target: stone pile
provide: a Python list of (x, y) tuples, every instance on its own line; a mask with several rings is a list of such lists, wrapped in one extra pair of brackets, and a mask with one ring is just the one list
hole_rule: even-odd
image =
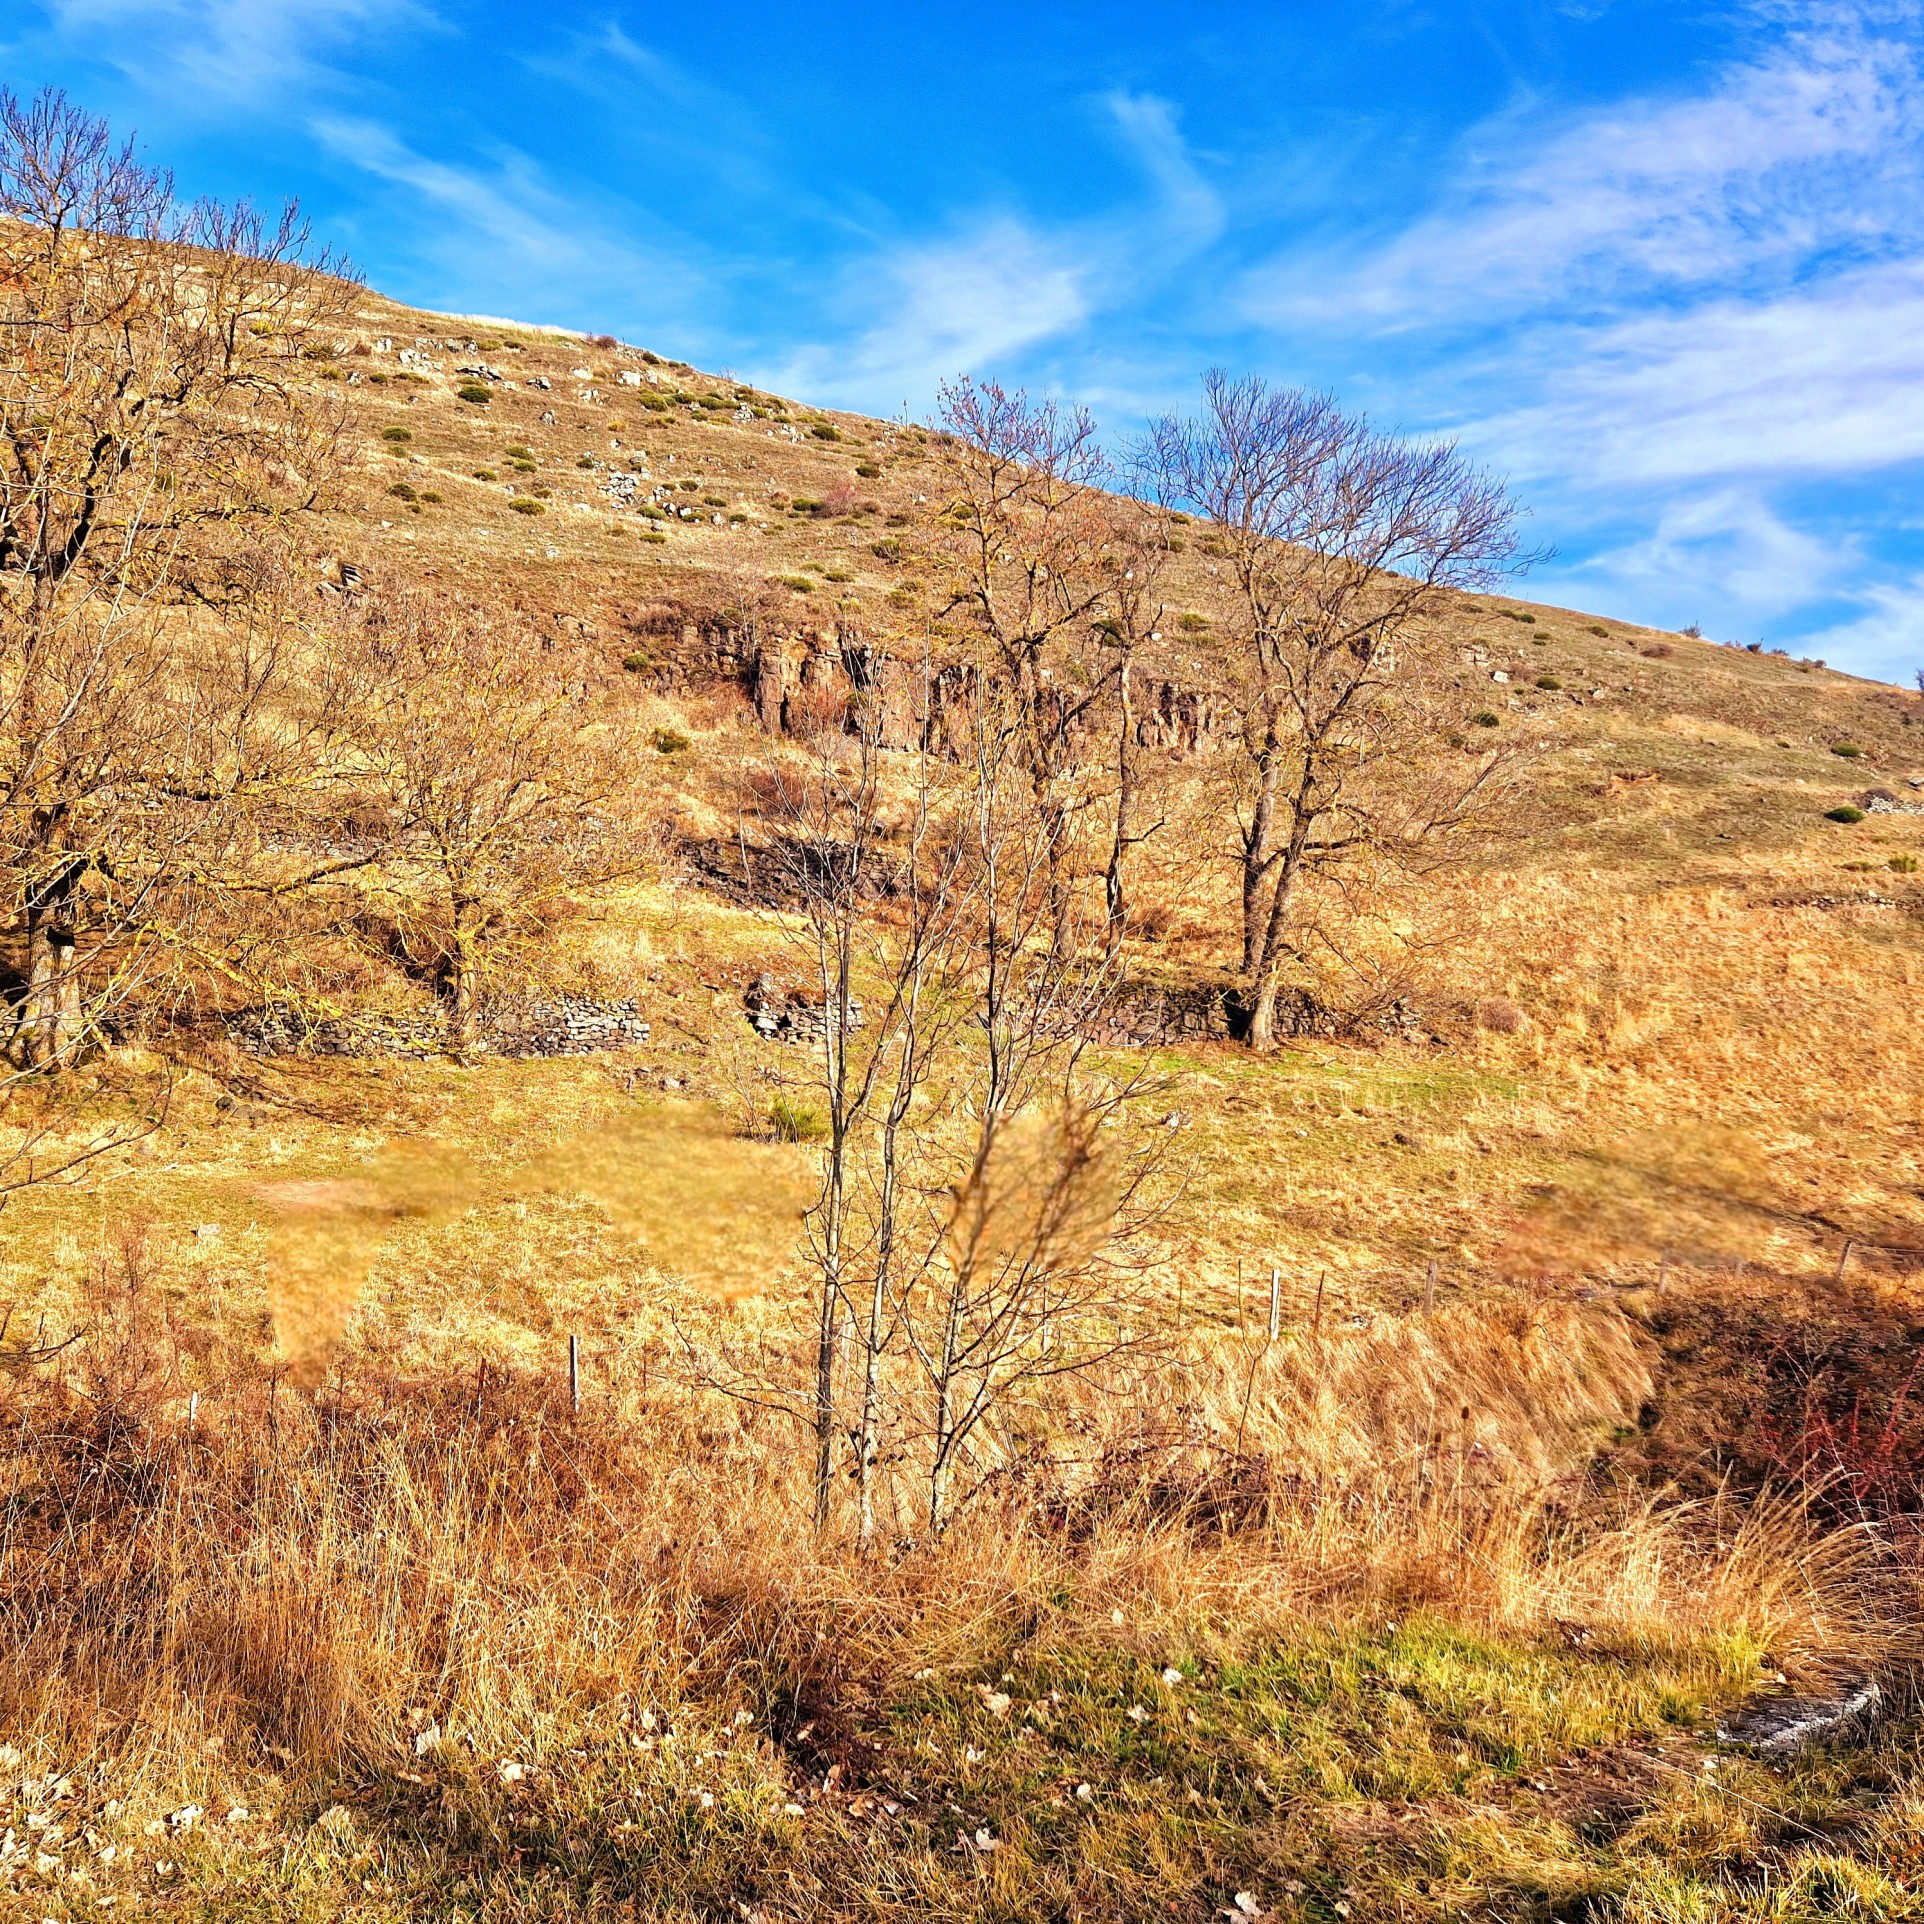
[[(779, 991), (770, 975), (762, 973), (744, 999), (750, 1022), (762, 1039), (797, 1045), (822, 1043), (827, 1037), (829, 1022), (827, 1005), (796, 992)], [(865, 1025), (861, 1002), (851, 999), (849, 1010), (849, 1028), (856, 1031)]]
[(1889, 814), (1924, 815), (1924, 801), (1915, 797), (1905, 798), (1886, 788), (1875, 788), (1863, 793), (1859, 804), (1867, 814)]
[[(284, 1003), (249, 1012), (229, 1022), (229, 1033), (240, 1046), (258, 1057), (299, 1055), (362, 1059), (386, 1056), (428, 1060), (446, 1052), (446, 1015), (437, 1009), (408, 1014), (310, 1018)], [(564, 1057), (636, 1046), (649, 1040), (650, 1025), (632, 999), (609, 1001), (563, 993), (558, 996), (492, 1003), (476, 1019), (475, 1053), (511, 1059)]]

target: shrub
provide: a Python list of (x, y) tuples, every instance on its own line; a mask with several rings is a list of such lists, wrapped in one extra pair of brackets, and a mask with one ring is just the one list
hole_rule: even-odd
[(1645, 657), (1653, 659), (1668, 659), (1674, 656), (1674, 648), (1668, 643), (1658, 642), (1642, 650)]
[(895, 512), (888, 515), (886, 519), (887, 525), (891, 527), (904, 527), (910, 525), (911, 516), (904, 512)]
[(789, 512), (796, 515), (813, 515), (819, 512), (823, 505), (820, 501), (810, 497), (798, 496), (789, 503)]
[(386, 441), (393, 443), (406, 443), (411, 441), (413, 437), (410, 430), (400, 426), (391, 426), (382, 430), (382, 438)]
[(654, 529), (644, 529), (639, 532), (639, 538), (644, 541), (659, 544), (666, 543), (668, 538), (666, 534)]
[(840, 431), (833, 424), (825, 422), (811, 423), (809, 431), (812, 437), (827, 442), (839, 441), (842, 437)]
[(827, 1122), (812, 1105), (782, 1093), (775, 1097), (769, 1110), (769, 1125), (779, 1141), (798, 1143), (816, 1142), (825, 1139), (828, 1133)]
[(584, 453), (577, 456), (575, 465), (580, 469), (592, 470), (596, 465), (593, 455)]
[(857, 465), (854, 471), (857, 476), (862, 478), (871, 479), (879, 477), (882, 471), (878, 465), (866, 462)]
[(1902, 874), (1912, 874), (1918, 872), (1919, 860), (1916, 855), (1909, 853), (1899, 853), (1888, 858), (1888, 867), (1894, 872)]
[(727, 507), (727, 498), (723, 496), (714, 494), (704, 494), (702, 498), (705, 505), (713, 507)]
[(538, 516), (547, 511), (541, 502), (523, 496), (510, 502), (510, 508), (517, 513), (530, 516)]
[(1865, 818), (1865, 811), (1858, 807), (1846, 804), (1825, 812), (1826, 819), (1845, 824), (1860, 824)]
[(688, 736), (672, 728), (662, 727), (654, 730), (650, 738), (653, 747), (661, 754), (673, 754), (686, 749), (692, 744)]
[(1545, 674), (1536, 678), (1535, 684), (1538, 689), (1551, 692), (1560, 691), (1564, 685), (1557, 676)]
[(693, 493), (700, 490), (701, 484), (694, 480), (683, 480), (678, 484), (681, 491)]
[(745, 512), (735, 511), (729, 514), (728, 519), (731, 524), (737, 525), (746, 523), (749, 518)]
[(504, 455), (510, 459), (533, 459), (532, 450), (524, 444), (515, 443), (507, 445), (504, 449)]
[(633, 651), (624, 656), (621, 663), (623, 670), (630, 673), (643, 673), (653, 666), (652, 657), (643, 651)]
[(495, 470), (483, 467), (472, 471), (472, 478), (482, 482), (493, 482), (498, 478)]
[(808, 594), (813, 592), (815, 583), (807, 577), (799, 575), (787, 575), (780, 578), (783, 584), (798, 594)]
[(613, 351), (620, 345), (615, 336), (606, 334), (590, 337), (590, 344), (605, 351)]
[(854, 578), (849, 572), (835, 569), (826, 569), (823, 578), (832, 583), (845, 583)]
[(440, 504), (444, 498), (440, 492), (431, 489), (421, 491), (419, 498), (422, 502), (432, 504)]
[(389, 377), (385, 372), (376, 370), (369, 372), (366, 378), (371, 385), (388, 385)]
[(1830, 752), (1835, 756), (1849, 760), (1861, 759), (1865, 751), (1860, 746), (1849, 742), (1832, 744)]
[(651, 351), (643, 350), (641, 356), (644, 363), (653, 366), (660, 366), (664, 364), (661, 358)]
[(492, 396), (491, 391), (486, 385), (478, 382), (463, 383), (456, 391), (457, 398), (469, 404), (484, 406), (490, 404)]
[(1471, 717), (1474, 724), (1481, 727), (1490, 728), (1498, 727), (1501, 718), (1494, 712), (1485, 710), (1477, 713)]
[(1525, 1025), (1526, 1018), (1522, 1010), (1507, 998), (1493, 997), (1481, 1001), (1476, 1008), (1476, 1019), (1478, 1026), (1494, 1033), (1512, 1035), (1520, 1032)]
[(395, 483), (387, 490), (391, 496), (407, 501), (413, 501), (416, 497), (416, 493), (411, 485), (404, 481)]
[(651, 502), (637, 502), (636, 507), (637, 513), (646, 518), (653, 521), (658, 521), (665, 518), (665, 511), (657, 505)]
[(660, 394), (652, 391), (643, 391), (638, 397), (641, 405), (646, 409), (653, 412), (670, 412), (670, 402)]
[(732, 411), (737, 404), (728, 397), (712, 394), (703, 394), (698, 398), (699, 406), (711, 411)]
[(1610, 631), (1603, 624), (1595, 623), (1589, 625), (1588, 632), (1594, 635), (1607, 638)]
[(1176, 617), (1176, 627), (1184, 633), (1197, 634), (1207, 631), (1210, 626), (1209, 618), (1193, 611), (1185, 611)]
[(884, 537), (871, 544), (871, 553), (881, 560), (891, 563), (899, 562), (902, 554), (902, 544), (897, 537)]
[(1689, 639), (1702, 639), (1702, 632), (1700, 624), (1693, 622), (1678, 632)]
[(519, 473), (529, 474), (537, 471), (537, 464), (531, 459), (516, 459), (510, 463), (513, 470)]

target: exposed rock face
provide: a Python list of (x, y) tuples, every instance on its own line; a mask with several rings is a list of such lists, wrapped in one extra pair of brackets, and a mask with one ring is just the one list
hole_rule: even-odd
[[(620, 624), (645, 647), (656, 682), (666, 688), (712, 679), (732, 680), (746, 692), (765, 730), (772, 734), (797, 733), (811, 717), (844, 718), (857, 694), (873, 695), (880, 711), (883, 747), (953, 754), (962, 750), (961, 722), (977, 671), (965, 662), (924, 667), (919, 660), (899, 654), (854, 622), (792, 623), (757, 614), (740, 618), (666, 602), (635, 604), (621, 611)], [(1172, 679), (1138, 668), (1133, 677), (1138, 743), (1183, 758), (1213, 747), (1227, 721), (1227, 707), (1214, 696), (1185, 688)]]
[[(490, 1005), (476, 1023), (476, 1052), (507, 1058), (573, 1056), (638, 1045), (649, 1039), (650, 1027), (633, 1000), (603, 1001), (571, 994)], [(228, 1030), (241, 1047), (260, 1056), (298, 1055), (357, 1058), (394, 1056), (428, 1060), (446, 1052), (446, 1017), (436, 1009), (403, 1016), (331, 1017), (311, 1020), (286, 1005), (275, 1005), (234, 1019)]]

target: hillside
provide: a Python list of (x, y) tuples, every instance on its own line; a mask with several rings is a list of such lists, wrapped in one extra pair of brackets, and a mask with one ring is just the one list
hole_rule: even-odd
[[(632, 347), (409, 310), (369, 294), (312, 381), (349, 403), (345, 495), (301, 531), (304, 598), (327, 611), (426, 581), (513, 616), (517, 634), (579, 641), (644, 743), (618, 880), (558, 913), (539, 994), (628, 1012), (622, 1047), (454, 1064), (429, 1050), (275, 1051), (245, 1026), (264, 993), (239, 963), (167, 1014), (174, 1063), (164, 1121), (128, 1151), (8, 1199), (7, 1285), (9, 1482), (0, 1738), (12, 1782), (0, 1907), (23, 1917), (1291, 1919), (1675, 1920), (1919, 1915), (1924, 1819), (1915, 1733), (1918, 1258), (1924, 1244), (1918, 972), (1924, 942), (1924, 703), (1826, 667), (1494, 594), (1457, 595), (1440, 622), (1461, 742), (1518, 748), (1515, 798), (1463, 859), (1365, 889), (1270, 1057), (1227, 1033), (1235, 905), (1209, 754), (1221, 722), (1206, 642), (1223, 617), (1221, 557), (1186, 523), (1144, 685), (1169, 774), (1119, 972), (1157, 1014), (1091, 1050), (1119, 1136), (1171, 1146), (1131, 1313), (1154, 1327), (1016, 1409), (949, 1531), (920, 1530), (915, 1470), (886, 1458), (880, 1539), (857, 1543), (838, 1469), (833, 1527), (810, 1531), (808, 1447), (773, 1383), (807, 1351), (814, 1058), (753, 1026), (757, 978), (806, 984), (791, 908), (740, 854), (744, 800), (800, 750), (787, 725), (876, 641), (912, 653), (941, 614), (931, 434), (769, 395)], [(1756, 1692), (1860, 1687), (1894, 1714), (1790, 1758), (1717, 1736)], [(427, 1019), (436, 995), (399, 944), (327, 979), (334, 926), (313, 941), (315, 1001), (374, 1023)], [(120, 1041), (77, 1075), (104, 1105), (143, 1046)]]
[[(1504, 597), (1461, 597), (1449, 626), (1467, 728), (1531, 745), (1529, 787), (1494, 847), (1425, 896), (1413, 952), (1390, 969), (1413, 1009), (1400, 1039), (1361, 1047), (1328, 1037), (1261, 1065), (1226, 1044), (1170, 1055), (1170, 1105), (1192, 1119), (1197, 1166), (1179, 1261), (1211, 1300), (1282, 1259), (1293, 1276), (1326, 1270), (1362, 1300), (1403, 1301), (1433, 1258), (1453, 1281), (1529, 1268), (1546, 1211), (1566, 1241), (1584, 1218), (1584, 1263), (1634, 1280), (1664, 1249), (1829, 1270), (1846, 1235), (1863, 1249), (1924, 1243), (1911, 1094), (1920, 1068), (1910, 1003), (1924, 903), (1924, 754), (1917, 697), (1820, 667)], [(782, 696), (836, 676), (842, 650), (873, 634), (913, 646), (935, 592), (912, 519), (933, 485), (925, 432), (802, 407), (624, 349), (462, 324), (370, 299), (338, 365), (358, 414), (359, 498), (328, 526), (324, 573), (443, 579), (590, 636), (610, 677), (643, 691), (682, 750), (660, 758), (667, 837), (655, 880), (594, 937), (613, 972), (659, 1019), (623, 1076), (683, 1097), (732, 1100), (749, 1031), (740, 998), (761, 968), (790, 966), (778, 937), (688, 855), (728, 840), (738, 744), (780, 724)], [(1135, 967), (1157, 982), (1221, 981), (1228, 876), (1183, 862), (1148, 880), (1165, 895)], [(1209, 621), (1216, 564), (1197, 546), (1180, 558), (1163, 676), (1208, 702), (1181, 625)], [(579, 1081), (567, 1065), (502, 1065), (488, 1074)], [(1826, 819), (1875, 790), (1891, 797), (1856, 825)], [(1633, 1163), (1599, 1194), (1598, 1153)]]

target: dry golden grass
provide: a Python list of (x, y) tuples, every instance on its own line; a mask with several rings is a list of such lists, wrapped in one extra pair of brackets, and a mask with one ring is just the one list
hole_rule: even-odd
[[(1138, 1123), (1174, 1122), (1187, 1179), (1157, 1233), (1170, 1351), (1065, 1390), (940, 1542), (916, 1538), (912, 1491), (888, 1493), (896, 1539), (873, 1560), (807, 1528), (806, 1452), (781, 1422), (701, 1388), (689, 1344), (751, 1330), (787, 1368), (810, 1157), (759, 1126), (808, 1065), (747, 1031), (740, 992), (786, 953), (773, 923), (673, 880), (675, 844), (727, 837), (740, 766), (766, 749), (739, 692), (672, 647), (635, 685), (645, 721), (690, 743), (648, 767), (642, 833), (662, 870), (583, 920), (566, 966), (648, 1003), (652, 1043), (616, 1058), (525, 1064), (255, 1064), (209, 1037), (155, 1137), (86, 1185), (18, 1196), (1, 1265), (12, 1330), (85, 1340), (0, 1382), (0, 1740), (21, 1752), (0, 1899), (24, 1916), (355, 1917), (1206, 1917), (1244, 1892), (1282, 1918), (1914, 1916), (1924, 1848), (1908, 1726), (1785, 1772), (1702, 1752), (1710, 1713), (1760, 1681), (1910, 1664), (1916, 1600), (1888, 1529), (1831, 1527), (1916, 1467), (1872, 1459), (1908, 1396), (1920, 1211), (1918, 984), (1920, 817), (1829, 824), (1822, 811), (1910, 771), (1916, 703), (1828, 671), (1485, 596), (1451, 614), (1463, 705), (1539, 749), (1524, 810), (1472, 867), (1380, 893), (1349, 924), (1331, 995), (1397, 988), (1431, 1036), (1304, 1042), (1262, 1062), (1224, 1044), (1164, 1051)], [(471, 408), (445, 378), (365, 386), (365, 488), (326, 539), (371, 573), (431, 573), (586, 629), (616, 676), (652, 604), (711, 609), (786, 573), (815, 579), (782, 620), (916, 631), (918, 566), (872, 550), (929, 477), (917, 439), (837, 416), (838, 442), (770, 433), (813, 417), (646, 410), (582, 343), (416, 315), (370, 298), (364, 333), (475, 339), (520, 385)], [(1233, 916), (1224, 872), (1148, 851), (1135, 967), (1181, 980), (1220, 971)], [(575, 461), (636, 449), (749, 517), (644, 544)], [(507, 445), (531, 447), (549, 512), (509, 511)], [(798, 517), (772, 501), (852, 484), (875, 511)], [(445, 496), (412, 514), (385, 491), (402, 475)], [(583, 1409), (564, 1393), (568, 1335), (583, 1340)], [(1213, 589), (1195, 554), (1178, 596), (1206, 612)], [(1281, 1269), (1281, 1340), (1265, 1340), (1271, 1265)]]
[[(1320, 1917), (1342, 1891), (1360, 1914), (1446, 1916), (1471, 1894), (1620, 1888), (1666, 1917), (1663, 1876), (1711, 1875), (1737, 1824), (1765, 1856), (1797, 1833), (1784, 1785), (1705, 1814), (1685, 1732), (1772, 1663), (1807, 1671), (1889, 1656), (1896, 1571), (1858, 1536), (1826, 1542), (1793, 1506), (1670, 1506), (1582, 1489), (1592, 1450), (1650, 1388), (1651, 1344), (1614, 1309), (1550, 1305), (1492, 1321), (1460, 1312), (1260, 1346), (1214, 1338), (1108, 1393), (1092, 1383), (1021, 1486), (989, 1487), (945, 1539), (870, 1560), (808, 1530), (805, 1455), (791, 1432), (678, 1380), (654, 1302), (574, 1415), (553, 1372), (422, 1370), (371, 1343), (318, 1395), (275, 1384), (259, 1342), (178, 1323), (129, 1242), (88, 1283), (93, 1341), (7, 1395), (0, 1724), (20, 1755), (17, 1814), (53, 1818), (6, 1866), (23, 1900), (87, 1915), (96, 1895), (173, 1914), (529, 1917), (698, 1916), (744, 1904), (771, 1917), (1191, 1914), (1251, 1887), (1280, 1916)], [(1643, 1833), (1583, 1831), (1629, 1784)]]

